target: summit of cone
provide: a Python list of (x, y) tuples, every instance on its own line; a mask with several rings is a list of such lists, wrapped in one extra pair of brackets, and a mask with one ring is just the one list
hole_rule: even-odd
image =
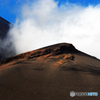
[[(79, 51), (71, 44), (69, 43), (58, 43), (60, 44), (56, 44), (45, 47), (35, 50), (20, 54), (13, 57), (8, 58), (1, 61), (1, 64), (3, 64), (18, 60), (25, 59), (31, 59), (39, 57), (46, 57), (55, 56), (63, 54), (75, 53)], [(74, 58), (72, 55), (72, 60)]]
[[(46, 58), (44, 59), (49, 58), (60, 58), (74, 60), (75, 56), (74, 58), (73, 54), (79, 54), (83, 55), (81, 54), (88, 56), (90, 55), (88, 55), (84, 53), (83, 53), (75, 48), (72, 44), (68, 43), (58, 43), (60, 44), (56, 44), (45, 47), (35, 50), (20, 54), (9, 58), (5, 59), (1, 61), (1, 65), (4, 64), (15, 61), (23, 60), (27, 60), (39, 58)], [(91, 55), (90, 57), (92, 57)]]

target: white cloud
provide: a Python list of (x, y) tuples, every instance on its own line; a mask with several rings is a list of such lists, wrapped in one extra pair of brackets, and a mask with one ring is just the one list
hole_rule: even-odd
[(52, 0), (39, 0), (34, 2), (33, 2), (23, 5), (20, 14), (21, 15), (17, 17), (18, 19), (18, 20), (14, 27), (10, 30), (9, 35), (11, 35), (13, 37), (14, 43), (17, 53), (18, 54), (24, 52), (29, 51), (40, 48), (41, 47), (46, 46), (57, 43), (64, 42), (71, 43), (78, 49), (89, 54), (97, 57), (100, 58), (99, 52), (100, 52), (100, 9), (100, 5), (94, 6), (91, 5), (87, 7), (83, 7), (78, 5), (67, 3), (65, 5), (61, 5), (59, 8), (57, 3), (58, 2), (56, 2)]

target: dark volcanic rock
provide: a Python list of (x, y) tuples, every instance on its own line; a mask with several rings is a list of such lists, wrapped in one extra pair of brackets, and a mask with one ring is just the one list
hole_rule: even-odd
[(62, 46), (59, 47), (61, 48), (58, 48), (58, 49), (54, 51), (53, 55), (57, 55), (67, 53), (67, 54), (70, 53), (75, 53), (79, 51), (76, 49), (75, 48), (72, 44), (67, 45), (69, 44), (66, 45), (66, 44)]

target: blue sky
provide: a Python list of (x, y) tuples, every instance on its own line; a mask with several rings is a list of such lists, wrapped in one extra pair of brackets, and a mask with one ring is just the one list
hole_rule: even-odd
[[(28, 1), (32, 2), (30, 1), (34, 1), (32, 0), (24, 0), (24, 3), (23, 0), (0, 0), (0, 16), (4, 18), (10, 22), (13, 23), (15, 22), (16, 18), (19, 13), (18, 13), (22, 5), (28, 2)], [(65, 2), (67, 2), (79, 5), (86, 7), (89, 5), (94, 5), (94, 6), (100, 3), (100, 0), (54, 0), (59, 2), (58, 5), (59, 7), (61, 4), (65, 4)]]

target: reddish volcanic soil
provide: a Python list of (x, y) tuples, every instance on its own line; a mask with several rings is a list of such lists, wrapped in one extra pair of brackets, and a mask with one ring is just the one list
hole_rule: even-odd
[[(100, 60), (97, 59), (91, 56), (81, 52), (76, 49), (75, 48), (72, 44), (62, 43), (61, 44), (57, 44), (39, 49), (34, 51), (24, 53), (4, 60), (0, 63), (0, 100), (73, 100), (100, 100)], [(96, 97), (80, 97), (76, 96), (72, 98), (71, 96), (70, 98), (70, 91), (81, 92), (98, 92), (98, 96)]]

